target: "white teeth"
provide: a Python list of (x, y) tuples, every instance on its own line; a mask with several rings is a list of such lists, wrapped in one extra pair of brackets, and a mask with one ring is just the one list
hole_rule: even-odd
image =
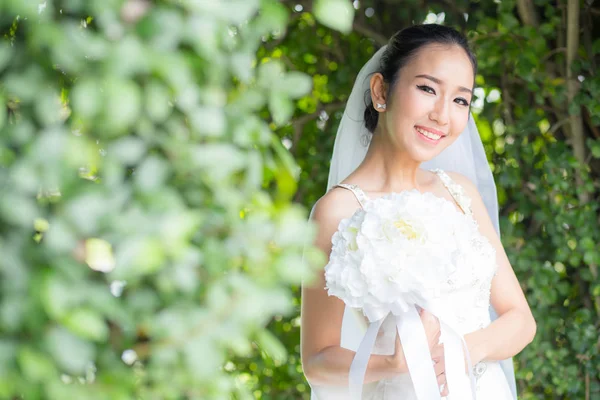
[(432, 139), (433, 140), (438, 140), (442, 137), (441, 135), (437, 135), (427, 131), (423, 130), (419, 128), (416, 128), (416, 130), (428, 138)]

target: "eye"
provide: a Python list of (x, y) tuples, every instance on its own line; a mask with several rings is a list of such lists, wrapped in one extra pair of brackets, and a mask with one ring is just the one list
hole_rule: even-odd
[(457, 104), (460, 104), (464, 106), (469, 106), (469, 102), (466, 99), (462, 98), (459, 98), (455, 99), (455, 101)]
[(418, 88), (423, 91), (432, 94), (436, 94), (435, 90), (429, 86), (425, 85), (417, 85), (417, 89)]

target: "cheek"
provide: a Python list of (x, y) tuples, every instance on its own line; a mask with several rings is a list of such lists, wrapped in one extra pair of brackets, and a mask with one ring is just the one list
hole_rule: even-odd
[(396, 127), (405, 123), (413, 123), (420, 120), (427, 115), (432, 106), (432, 101), (425, 96), (419, 94), (416, 90), (412, 90), (410, 87), (401, 92), (397, 92), (394, 99), (393, 110), (393, 116)]
[(400, 112), (406, 116), (412, 119), (419, 119), (428, 114), (434, 104), (433, 99), (423, 95), (415, 90), (410, 88), (406, 90), (405, 95), (401, 97), (401, 105), (400, 103), (401, 110)]
[(468, 123), (469, 115), (469, 111), (462, 109), (457, 109), (452, 115), (452, 134), (456, 135), (460, 134), (466, 127)]

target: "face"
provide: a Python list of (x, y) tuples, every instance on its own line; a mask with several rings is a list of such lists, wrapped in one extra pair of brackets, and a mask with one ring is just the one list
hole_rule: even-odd
[(421, 48), (414, 58), (405, 65), (400, 72), (390, 97), (386, 99), (386, 92), (381, 74), (376, 74), (371, 81), (371, 89), (373, 104), (386, 102), (386, 110), (380, 110), (378, 126), (379, 133), (385, 135), (394, 147), (406, 153), (417, 162), (423, 162), (432, 159), (456, 140), (467, 125), (474, 79), (473, 68), (467, 54), (461, 47), (433, 44)]

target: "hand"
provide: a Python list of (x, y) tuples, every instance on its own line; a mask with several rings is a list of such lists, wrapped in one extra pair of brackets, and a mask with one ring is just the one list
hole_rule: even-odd
[(430, 353), (438, 343), (441, 335), (441, 329), (439, 321), (434, 315), (427, 311), (421, 308), (420, 315), (421, 321), (424, 327), (428, 342), (430, 351)]
[[(442, 396), (447, 396), (449, 393), (446, 380), (444, 352), (444, 346), (439, 341), (441, 334), (441, 330), (439, 320), (429, 312), (421, 309), (420, 314), (421, 320), (425, 330), (430, 351), (434, 365), (434, 369), (437, 379), (439, 388), (442, 388), (441, 393)], [(395, 373), (404, 373), (408, 372), (405, 356), (403, 350), (398, 333), (396, 332), (395, 351), (391, 358), (391, 365)]]
[(449, 393), (447, 384), (446, 379), (445, 368), (444, 347), (443, 343), (435, 345), (431, 351), (432, 360), (434, 363), (434, 370), (437, 378), (438, 386), (441, 390), (440, 391), (442, 397), (447, 396)]
[(408, 369), (402, 345), (401, 344), (398, 332), (396, 330), (396, 337), (395, 344), (394, 353), (391, 357), (391, 364), (394, 374), (404, 373), (408, 372)]
[(435, 316), (426, 310), (422, 309), (420, 312), (420, 316), (425, 330), (433, 363), (434, 361), (434, 369), (438, 382), (438, 386), (442, 388), (441, 393), (442, 396), (447, 396), (449, 392), (447, 387), (445, 370), (444, 347), (439, 341), (441, 334), (441, 329), (439, 321)]
[[(440, 325), (438, 319), (430, 313), (421, 309), (420, 314), (421, 320), (426, 332), (430, 352), (432, 353), (433, 349), (438, 345), (441, 333)], [(407, 364), (398, 333), (396, 333), (395, 350), (394, 354), (390, 357), (390, 362), (392, 369), (395, 373), (403, 373), (408, 372)]]

